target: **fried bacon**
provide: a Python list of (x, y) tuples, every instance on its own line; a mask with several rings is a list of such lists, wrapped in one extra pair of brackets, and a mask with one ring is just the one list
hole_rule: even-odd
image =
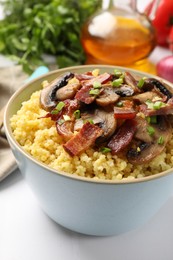
[(136, 112), (133, 108), (127, 109), (115, 107), (114, 110), (114, 117), (117, 119), (131, 119), (135, 118), (136, 114)]
[(63, 145), (64, 149), (72, 156), (78, 155), (87, 149), (95, 144), (95, 140), (101, 135), (103, 131), (97, 126), (88, 122), (86, 123), (85, 123), (79, 132), (75, 135), (67, 142)]
[(92, 95), (90, 95), (91, 86), (85, 86), (81, 88), (77, 93), (75, 97), (76, 99), (86, 104), (90, 104), (95, 100), (96, 96)]
[[(105, 83), (113, 76), (109, 75), (111, 74), (105, 73), (93, 78), (92, 78), (88, 80), (82, 80), (81, 83), (83, 87), (78, 91), (75, 97), (78, 100), (86, 104), (91, 104), (95, 100), (98, 95), (96, 95), (90, 94), (90, 90), (92, 89), (94, 82)], [(102, 87), (102, 89), (98, 90), (99, 94), (102, 93), (103, 89)]]
[(134, 104), (133, 101), (128, 100), (124, 100), (126, 101), (123, 101), (123, 107), (119, 107), (115, 106), (114, 109), (114, 117), (117, 119), (131, 119), (135, 118), (137, 111), (133, 108)]
[(85, 80), (81, 81), (81, 84), (84, 86), (93, 86), (94, 82), (100, 82), (102, 84), (108, 82), (110, 79), (111, 81), (112, 75), (108, 73), (104, 73), (100, 75), (89, 80)]
[(111, 153), (114, 155), (124, 150), (130, 143), (131, 142), (136, 130), (136, 121), (132, 119), (131, 120), (127, 119), (119, 129), (117, 132), (111, 139), (108, 143), (107, 147), (111, 149)]

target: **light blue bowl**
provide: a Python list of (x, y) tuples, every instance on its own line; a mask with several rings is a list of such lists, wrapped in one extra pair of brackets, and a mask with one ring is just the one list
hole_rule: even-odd
[[(44, 211), (55, 221), (61, 225), (71, 230), (85, 234), (103, 236), (119, 234), (141, 226), (151, 218), (156, 213), (172, 194), (173, 188), (173, 178), (172, 169), (149, 177), (134, 180), (116, 181), (92, 180), (75, 176), (62, 172), (58, 172), (46, 166), (38, 161), (22, 149), (19, 144), (15, 141), (11, 130), (9, 121), (12, 116), (21, 106), (21, 102), (28, 99), (32, 93), (40, 88), (40, 85), (43, 80), (48, 80), (50, 81), (59, 75), (67, 71), (74, 71), (80, 73), (98, 68), (102, 71), (112, 72), (115, 67), (98, 65), (96, 66), (88, 65), (63, 69), (48, 73), (28, 83), (13, 95), (6, 107), (4, 122), (5, 131), (21, 172), (37, 197)], [(135, 71), (129, 69), (121, 68), (135, 73), (141, 76), (148, 76), (148, 74)]]

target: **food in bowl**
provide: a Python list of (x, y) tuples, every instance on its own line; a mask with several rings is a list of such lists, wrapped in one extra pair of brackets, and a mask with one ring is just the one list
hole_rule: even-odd
[(43, 82), (43, 89), (38, 91), (34, 92), (29, 100), (24, 102), (16, 115), (13, 115), (11, 119), (11, 127), (15, 138), (23, 148), (35, 158), (54, 169), (76, 175), (95, 179), (114, 180), (140, 178), (161, 172), (170, 169), (173, 165), (173, 141), (172, 134), (171, 115), (173, 111), (173, 95), (170, 87), (166, 86), (163, 82), (155, 78), (137, 77), (129, 72), (120, 70), (115, 70), (110, 73), (106, 72), (100, 73), (98, 69), (80, 74), (71, 72), (65, 73), (51, 82)]

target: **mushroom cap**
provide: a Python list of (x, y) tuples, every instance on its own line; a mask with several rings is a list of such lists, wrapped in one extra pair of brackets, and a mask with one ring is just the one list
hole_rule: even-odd
[(70, 72), (68, 72), (62, 76), (58, 77), (54, 80), (47, 86), (41, 91), (40, 100), (40, 104), (43, 109), (47, 111), (50, 111), (56, 106), (57, 102), (57, 98), (56, 94), (57, 90), (67, 85), (69, 79), (73, 78), (74, 76), (74, 74)]
[[(128, 151), (127, 154), (127, 158), (130, 163), (135, 164), (144, 164), (149, 162), (163, 151), (167, 143), (170, 139), (172, 133), (172, 129), (168, 121), (165, 116), (159, 116), (158, 119), (158, 123), (156, 124), (152, 124), (152, 128), (153, 127), (155, 131), (152, 140), (144, 140), (144, 134), (141, 130), (141, 141), (138, 133), (138, 139), (134, 140), (131, 147)], [(161, 139), (162, 137), (163, 143), (159, 143), (159, 142), (160, 137)], [(136, 148), (131, 148), (134, 147)]]

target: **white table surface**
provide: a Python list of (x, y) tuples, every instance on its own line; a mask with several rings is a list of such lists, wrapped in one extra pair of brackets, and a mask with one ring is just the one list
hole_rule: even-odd
[[(54, 222), (43, 212), (36, 198), (18, 170), (17, 170), (0, 183), (0, 260), (173, 260), (173, 195), (160, 210), (150, 221), (140, 228), (117, 236), (109, 237), (93, 237), (81, 235), (65, 229)], [(160, 58), (170, 54), (167, 50), (157, 47), (151, 56), (151, 61), (157, 62)], [(4, 58), (0, 56), (0, 67), (9, 64), (4, 62)]]

